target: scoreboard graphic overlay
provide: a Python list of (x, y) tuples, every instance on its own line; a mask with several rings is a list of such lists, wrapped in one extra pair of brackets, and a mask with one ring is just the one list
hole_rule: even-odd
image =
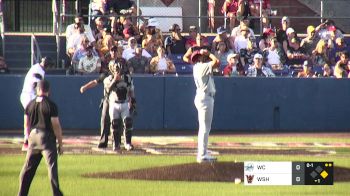
[(333, 162), (268, 162), (246, 161), (244, 164), (244, 185), (333, 185), (333, 170), (334, 166)]

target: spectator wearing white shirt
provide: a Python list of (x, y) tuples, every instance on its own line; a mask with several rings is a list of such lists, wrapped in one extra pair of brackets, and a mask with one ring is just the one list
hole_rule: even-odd
[(267, 50), (267, 55), (266, 57), (267, 63), (272, 69), (273, 70), (281, 70), (283, 67), (283, 63), (281, 61), (281, 57), (278, 50), (278, 42), (276, 38), (273, 38), (270, 42), (271, 46), (270, 47), (265, 49), (266, 52)]
[(174, 64), (170, 59), (165, 56), (165, 49), (162, 47), (158, 47), (157, 52), (157, 56), (152, 58), (150, 62), (150, 72), (155, 74), (160, 73), (175, 73), (176, 71), (176, 69)]
[(249, 31), (249, 36), (253, 39), (255, 40), (256, 39), (254, 33), (253, 29), (249, 28), (250, 20), (246, 17), (244, 17), (240, 22), (240, 24), (236, 27), (232, 29), (231, 35), (231, 39), (234, 41), (236, 37), (239, 37), (237, 36), (241, 35), (241, 29), (247, 27)]
[[(241, 35), (237, 36), (234, 42), (234, 49), (235, 53), (240, 53), (241, 48), (242, 49), (246, 49), (248, 44), (249, 37), (249, 33), (248, 30), (249, 32), (248, 26), (247, 28), (246, 26), (241, 28)], [(255, 46), (255, 43), (254, 44)]]
[[(136, 37), (130, 37), (128, 40), (128, 47), (123, 51), (122, 56), (125, 60), (129, 60), (131, 58), (135, 56), (135, 50), (137, 47), (137, 42), (135, 38)], [(142, 50), (142, 56), (146, 57), (147, 58), (151, 58), (151, 56), (146, 50)]]
[(86, 37), (89, 41), (90, 43), (95, 42), (95, 40), (93, 36), (91, 37), (87, 35), (83, 26), (84, 25), (79, 24), (75, 24), (75, 31), (69, 38), (67, 44), (67, 55), (71, 58), (76, 50), (81, 47), (81, 45), (82, 39)]
[(94, 42), (95, 40), (91, 29), (89, 25), (85, 25), (84, 22), (83, 18), (81, 14), (77, 14), (75, 18), (74, 19), (74, 23), (71, 24), (67, 26), (66, 31), (66, 36), (67, 44), (69, 39), (73, 34), (74, 34), (76, 29), (76, 25), (82, 25), (85, 30), (85, 32), (88, 37), (90, 41), (90, 42)]

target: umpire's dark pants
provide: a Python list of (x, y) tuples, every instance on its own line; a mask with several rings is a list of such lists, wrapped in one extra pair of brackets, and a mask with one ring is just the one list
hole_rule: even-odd
[(108, 137), (110, 133), (110, 119), (108, 111), (109, 111), (109, 103), (108, 99), (104, 99), (102, 107), (101, 115), (100, 128), (100, 137), (99, 146), (103, 146), (107, 147), (108, 143)]
[(59, 196), (63, 195), (59, 188), (58, 173), (57, 158), (57, 154), (56, 139), (53, 135), (53, 133), (49, 134), (45, 133), (44, 131), (40, 131), (35, 129), (31, 131), (29, 138), (29, 148), (27, 152), (26, 159), (25, 163), (22, 169), (20, 176), (19, 196), (27, 196), (29, 191), (30, 186), (36, 172), (38, 166), (43, 156), (46, 161), (48, 169), (48, 175), (50, 180), (53, 193), (54, 196)]

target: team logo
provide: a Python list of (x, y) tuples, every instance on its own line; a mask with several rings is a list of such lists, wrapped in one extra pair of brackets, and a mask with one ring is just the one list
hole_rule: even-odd
[(167, 6), (168, 6), (174, 2), (174, 0), (160, 0)]
[(254, 178), (254, 175), (246, 175), (247, 180), (248, 184), (251, 184)]
[(246, 171), (250, 172), (254, 170), (254, 164), (250, 163), (248, 163), (248, 164), (243, 167), (245, 167), (245, 171)]

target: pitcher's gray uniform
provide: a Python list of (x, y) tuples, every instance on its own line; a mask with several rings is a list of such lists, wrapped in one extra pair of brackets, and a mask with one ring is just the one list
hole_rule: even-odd
[[(136, 103), (134, 96), (134, 87), (131, 76), (127, 73), (123, 73), (116, 63), (114, 69), (112, 64), (109, 67), (112, 74), (104, 80), (105, 91), (109, 94), (109, 113), (111, 121), (111, 128), (113, 135), (114, 141), (113, 146), (113, 150), (119, 150), (121, 141), (120, 127), (123, 127), (124, 137), (124, 145), (125, 149), (130, 150), (134, 149), (131, 143), (133, 124), (132, 119), (130, 115), (130, 110), (129, 101), (132, 104)], [(120, 78), (116, 80), (115, 78), (115, 74), (119, 74)]]
[[(213, 67), (217, 59), (211, 54), (209, 56), (213, 61), (206, 62), (200, 61), (195, 64), (193, 68), (193, 75), (196, 87), (196, 95), (194, 101), (196, 107), (198, 112), (199, 131), (198, 132), (198, 147), (197, 162), (213, 161), (217, 159), (208, 155), (207, 151), (208, 143), (208, 139), (211, 128), (212, 120), (213, 116), (214, 102), (214, 98), (216, 91), (214, 82), (213, 77)], [(200, 51), (196, 51), (192, 56), (192, 62), (196, 62), (195, 58), (202, 55)]]

